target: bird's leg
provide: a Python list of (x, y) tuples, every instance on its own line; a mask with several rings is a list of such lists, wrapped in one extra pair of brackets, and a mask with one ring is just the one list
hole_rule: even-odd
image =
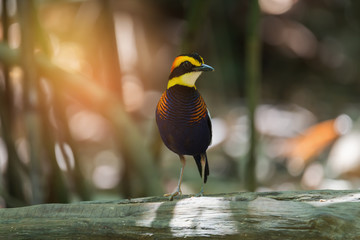
[(203, 196), (204, 190), (204, 185), (205, 169), (205, 163), (206, 165), (205, 155), (203, 154), (201, 154), (201, 159), (202, 175), (202, 182), (201, 189), (199, 193), (194, 196), (198, 197)]
[(179, 155), (182, 166), (181, 168), (180, 175), (176, 191), (172, 193), (170, 193), (164, 194), (165, 197), (169, 197), (169, 200), (172, 201), (174, 197), (178, 195), (182, 195), (181, 186), (183, 174), (186, 161), (185, 162), (185, 157), (183, 155)]

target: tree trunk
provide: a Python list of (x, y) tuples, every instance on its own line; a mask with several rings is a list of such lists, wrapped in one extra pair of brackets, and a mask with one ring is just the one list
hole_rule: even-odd
[(340, 191), (320, 190), (322, 191), (294, 192), (274, 192), (252, 193), (248, 192), (194, 197), (185, 196), (181, 199), (170, 201), (162, 197), (154, 197), (106, 202), (84, 202), (69, 204), (46, 204), (20, 208), (0, 209), (0, 233), (1, 239), (179, 239), (186, 238), (235, 239), (360, 239), (360, 191)]

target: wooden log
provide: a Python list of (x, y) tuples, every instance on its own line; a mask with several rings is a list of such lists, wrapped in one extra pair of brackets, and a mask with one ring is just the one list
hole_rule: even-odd
[(69, 204), (45, 204), (20, 208), (0, 209), (0, 239), (180, 239), (184, 238), (217, 239), (360, 239), (360, 191), (339, 191), (322, 190), (317, 191), (242, 193), (236, 193), (196, 197), (184, 196), (171, 202), (162, 197), (153, 197), (107, 202), (84, 202)]

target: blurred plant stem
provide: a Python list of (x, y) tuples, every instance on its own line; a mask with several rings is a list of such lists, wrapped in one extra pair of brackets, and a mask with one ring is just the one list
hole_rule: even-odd
[[(102, 77), (105, 87), (112, 92), (116, 95), (121, 103), (123, 99), (123, 91), (121, 77), (122, 77), (121, 72), (118, 54), (114, 22), (113, 11), (111, 1), (107, 0), (98, 0), (101, 9), (98, 26), (96, 29), (101, 37), (97, 43), (98, 45), (100, 58), (102, 59), (102, 70), (101, 74), (104, 76)], [(102, 44), (105, 42), (107, 44)]]
[(249, 125), (249, 135), (250, 139), (248, 156), (245, 163), (243, 174), (245, 182), (245, 186), (248, 191), (256, 191), (256, 174), (255, 170), (257, 157), (257, 151), (258, 137), (255, 120), (255, 113), (258, 101), (260, 88), (261, 69), (260, 64), (261, 64), (260, 59), (261, 50), (260, 41), (260, 12), (258, 2), (258, 0), (251, 0), (248, 11), (247, 22), (245, 60), (246, 91)]
[[(11, 118), (11, 106), (6, 95), (7, 91), (6, 92), (0, 91), (0, 111), (1, 131), (1, 135), (3, 139), (6, 146), (6, 150), (8, 155), (7, 169), (5, 175), (5, 183), (6, 187), (0, 190), (0, 194), (5, 197), (6, 202), (8, 207), (15, 207), (27, 204), (24, 192), (24, 184), (25, 171), (23, 171), (24, 168), (17, 153), (15, 145), (13, 139), (12, 135)], [(3, 70), (5, 79), (8, 79), (7, 67), (4, 67)], [(13, 200), (16, 199), (17, 203)]]
[(187, 21), (185, 33), (182, 42), (180, 50), (180, 54), (189, 53), (194, 52), (198, 46), (199, 45), (197, 42), (198, 37), (198, 32), (200, 29), (200, 25), (201, 27), (203, 22), (206, 18), (206, 15), (208, 11), (209, 7), (209, 1), (205, 0), (194, 0), (193, 2), (192, 0), (187, 15)]
[[(52, 82), (46, 81), (52, 89), (53, 94), (51, 100), (46, 101), (46, 95), (44, 91), (39, 91), (39, 97), (41, 100), (39, 104), (41, 112), (41, 118), (44, 130), (43, 132), (44, 146), (46, 150), (48, 162), (50, 169), (50, 174), (47, 174), (47, 191), (46, 202), (61, 202), (65, 203), (70, 201), (70, 195), (71, 191), (75, 192), (81, 200), (90, 200), (91, 196), (90, 192), (80, 168), (79, 159), (75, 142), (71, 136), (65, 111), (66, 107), (64, 104), (64, 96), (54, 89)], [(43, 53), (50, 58), (52, 54), (50, 48), (49, 38), (35, 15), (34, 17), (34, 23), (37, 34), (37, 40)], [(57, 162), (55, 152), (55, 145), (58, 144), (67, 168), (63, 173)], [(69, 146), (73, 155), (73, 167), (64, 148), (65, 143)], [(38, 10), (34, 5), (34, 11), (37, 17)], [(52, 114), (53, 120), (53, 125), (50, 121), (50, 115)], [(64, 176), (66, 176), (68, 181), (65, 181)], [(53, 109), (50, 113), (48, 109)]]
[(34, 9), (32, 0), (24, 1), (18, 0), (17, 2), (20, 20), (21, 44), (20, 52), (21, 56), (20, 64), (24, 73), (24, 115), (25, 123), (29, 145), (30, 159), (31, 198), (31, 204), (39, 204), (44, 202), (44, 190), (42, 182), (43, 182), (42, 162), (43, 158), (42, 130), (39, 115), (39, 84), (37, 71), (34, 59), (34, 37), (33, 33), (34, 25), (33, 18), (34, 20)]
[[(24, 192), (24, 180), (26, 176), (27, 170), (20, 160), (19, 156), (17, 152), (13, 137), (12, 126), (13, 118), (14, 114), (13, 109), (13, 96), (12, 94), (13, 90), (10, 81), (9, 72), (10, 66), (6, 63), (2, 65), (1, 69), (3, 73), (5, 88), (0, 90), (0, 112), (1, 134), (5, 144), (8, 157), (7, 165), (4, 177), (4, 188), (0, 188), (0, 193), (4, 198), (8, 207), (16, 207), (26, 205), (26, 198)], [(8, 42), (8, 33), (9, 21), (7, 12), (8, 8), (8, 1), (4, 0), (2, 2), (2, 9), (1, 20), (3, 31), (3, 40)]]
[[(99, 18), (98, 26), (96, 30), (101, 38), (98, 38), (98, 42), (95, 43), (98, 48), (97, 54), (101, 60), (101, 77), (106, 88), (116, 96), (119, 102), (123, 107), (123, 97), (122, 78), (118, 54), (114, 21), (114, 17), (112, 9), (112, 1), (106, 0), (107, 1), (98, 0), (98, 4), (101, 6), (101, 10)], [(136, 176), (131, 159), (131, 155), (124, 147), (122, 136), (122, 133), (116, 129), (117, 152), (122, 155), (122, 159), (124, 160), (124, 164), (123, 171), (119, 174), (121, 175), (120, 184), (120, 193), (126, 198), (132, 197), (134, 193), (132, 190), (137, 188), (130, 185), (135, 182), (131, 178)]]
[[(236, 5), (236, 1), (226, 1), (215, 9), (213, 11), (215, 12), (214, 17), (210, 18), (211, 31), (213, 32), (212, 37), (209, 41), (213, 46), (213, 53), (215, 56), (212, 61), (215, 67), (215, 72), (211, 75), (215, 74), (217, 80), (212, 83), (214, 87), (221, 97), (220, 101), (225, 104), (235, 96), (242, 95), (243, 81), (242, 83), (244, 69), (243, 62), (239, 62), (238, 59), (244, 54), (240, 54), (234, 51), (234, 42), (232, 38), (232, 30), (228, 20), (228, 13), (229, 5)], [(235, 44), (240, 44), (237, 40)]]
[[(66, 172), (62, 173), (56, 160), (56, 155), (51, 162), (53, 169), (55, 175), (56, 173), (56, 178), (52, 178), (51, 175), (49, 180), (52, 181), (49, 191), (49, 202), (60, 201), (65, 202), (69, 202), (69, 189), (76, 193), (81, 200), (91, 200), (91, 192), (82, 173), (79, 161), (78, 153), (74, 139), (71, 135), (65, 110), (66, 110), (66, 106), (64, 104), (64, 96), (57, 91), (53, 91), (54, 94), (52, 104), (56, 128), (52, 137), (52, 150), (54, 150), (54, 145), (58, 144), (65, 161), (66, 167)], [(64, 148), (65, 143), (69, 146), (73, 155), (73, 167), (70, 161), (69, 157)], [(64, 181), (64, 174), (67, 178), (67, 187)], [(54, 88), (53, 84), (50, 82), (48, 83)], [(51, 188), (56, 187), (55, 190)]]
[[(116, 96), (106, 91), (82, 75), (74, 73), (70, 73), (52, 64), (48, 58), (42, 55), (38, 55), (34, 58), (38, 70), (41, 75), (51, 81), (55, 88), (61, 91), (65, 94), (69, 94), (89, 108), (94, 109), (110, 120), (121, 133), (125, 147), (128, 151), (132, 162), (138, 171), (138, 178), (142, 183), (143, 191), (145, 195), (158, 195), (163, 193), (160, 180), (158, 170), (154, 165), (152, 154), (145, 144), (145, 140), (132, 120), (124, 110), (123, 106)], [(0, 44), (0, 61), (8, 63), (16, 63), (19, 59), (17, 58), (18, 54), (17, 50), (10, 49), (6, 44)]]

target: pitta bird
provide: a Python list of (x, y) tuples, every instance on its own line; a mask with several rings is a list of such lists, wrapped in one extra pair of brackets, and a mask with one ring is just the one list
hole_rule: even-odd
[(185, 155), (189, 155), (193, 156), (197, 165), (202, 181), (201, 191), (196, 196), (202, 196), (209, 172), (209, 166), (206, 151), (211, 142), (212, 136), (211, 118), (204, 100), (194, 84), (203, 71), (215, 71), (211, 66), (204, 64), (203, 58), (197, 53), (178, 55), (172, 65), (167, 87), (159, 101), (156, 110), (156, 121), (162, 139), (164, 143), (170, 150), (179, 155), (182, 166), (178, 183), (177, 188), (174, 193), (165, 194), (171, 201), (176, 196), (182, 194), (181, 185), (185, 164)]

